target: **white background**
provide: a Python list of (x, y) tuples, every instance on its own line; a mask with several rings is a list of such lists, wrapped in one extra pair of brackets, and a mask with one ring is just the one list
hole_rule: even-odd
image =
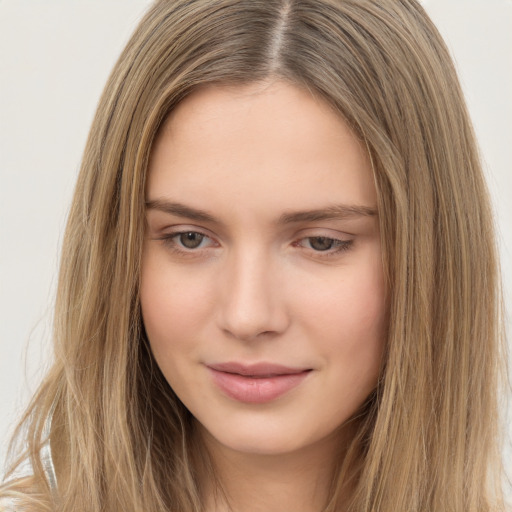
[[(8, 435), (40, 378), (48, 360), (51, 316), (59, 253), (64, 224), (86, 137), (98, 99), (111, 68), (141, 15), (150, 2), (145, 0), (0, 0), (0, 469), (6, 453)], [(445, 38), (456, 61), (480, 144), (496, 212), (508, 313), (507, 320), (510, 333), (512, 302), (512, 139), (512, 0), (424, 0), (424, 4)]]

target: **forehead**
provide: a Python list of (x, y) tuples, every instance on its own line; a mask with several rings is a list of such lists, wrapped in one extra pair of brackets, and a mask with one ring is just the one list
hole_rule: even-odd
[(375, 189), (369, 159), (361, 142), (351, 131), (341, 117), (326, 103), (302, 89), (283, 82), (236, 86), (211, 86), (198, 90), (182, 101), (166, 120), (154, 144), (149, 167), (147, 200), (166, 198), (191, 201), (196, 206), (206, 203), (212, 207), (225, 209), (242, 201), (247, 209), (259, 203), (266, 211), (298, 207), (315, 208), (331, 203), (361, 204), (371, 207), (376, 204)]

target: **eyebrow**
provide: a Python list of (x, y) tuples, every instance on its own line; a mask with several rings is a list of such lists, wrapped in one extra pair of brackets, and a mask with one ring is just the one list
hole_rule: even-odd
[[(326, 220), (333, 220), (352, 219), (360, 217), (369, 217), (377, 215), (377, 210), (371, 207), (359, 205), (332, 205), (324, 208), (301, 211), (285, 212), (279, 218), (277, 223), (283, 225), (304, 222), (310, 222)], [(146, 200), (146, 208), (158, 210), (168, 214), (186, 218), (200, 222), (205, 222), (221, 224), (221, 222), (212, 214), (204, 210), (191, 207), (180, 203), (167, 201), (162, 199)]]
[(154, 200), (146, 201), (146, 208), (158, 210), (169, 214), (187, 218), (201, 222), (218, 223), (217, 219), (209, 213), (203, 210), (190, 207), (180, 203), (172, 202), (160, 199), (156, 199)]
[(333, 205), (325, 208), (294, 212), (284, 213), (281, 215), (278, 222), (281, 224), (288, 224), (302, 222), (310, 222), (326, 220), (334, 220), (351, 219), (361, 217), (377, 216), (377, 210), (368, 206), (356, 205), (341, 205)]

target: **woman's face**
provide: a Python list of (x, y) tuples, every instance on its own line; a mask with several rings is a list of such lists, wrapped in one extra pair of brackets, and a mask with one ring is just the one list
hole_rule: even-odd
[(142, 263), (141, 300), (144, 325), (156, 360), (171, 387), (214, 442), (239, 452), (272, 454), (291, 452), (334, 437), (335, 430), (355, 413), (376, 385), (385, 341), (386, 304), (375, 190), (369, 160), (360, 142), (327, 104), (299, 88), (280, 82), (235, 87), (210, 86), (193, 93), (174, 110), (161, 131), (152, 150), (147, 187), (147, 229)]

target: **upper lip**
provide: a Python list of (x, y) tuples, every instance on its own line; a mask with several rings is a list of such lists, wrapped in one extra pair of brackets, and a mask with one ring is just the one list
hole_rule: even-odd
[(289, 367), (282, 365), (267, 362), (263, 362), (250, 364), (245, 364), (237, 362), (226, 362), (222, 363), (207, 365), (211, 369), (222, 372), (237, 374), (245, 376), (269, 376), (288, 375), (301, 373), (310, 370), (310, 368), (303, 368)]

